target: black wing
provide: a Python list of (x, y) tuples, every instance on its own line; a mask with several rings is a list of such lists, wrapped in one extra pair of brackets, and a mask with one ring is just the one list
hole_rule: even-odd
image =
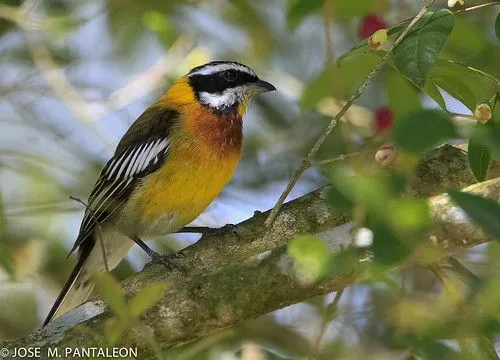
[(166, 109), (160, 110), (156, 107), (152, 107), (145, 112), (131, 127), (121, 140), (116, 152), (103, 169), (90, 195), (85, 213), (80, 229), (79, 234), (70, 254), (79, 246), (93, 233), (97, 226), (105, 221), (119, 209), (132, 193), (142, 178), (158, 169), (166, 159), (168, 151), (170, 130), (173, 123), (178, 117), (178, 112)]

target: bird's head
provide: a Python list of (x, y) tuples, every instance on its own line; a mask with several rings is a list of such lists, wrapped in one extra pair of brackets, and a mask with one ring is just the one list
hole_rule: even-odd
[[(194, 68), (182, 79), (177, 83), (178, 87), (184, 87), (188, 86), (194, 100), (216, 112), (229, 113), (233, 113), (237, 112), (242, 116), (248, 105), (254, 96), (260, 93), (276, 90), (276, 88), (271, 84), (258, 78), (254, 71), (249, 67), (237, 62), (223, 61), (215, 61)], [(186, 93), (185, 100), (189, 97)], [(173, 89), (176, 87), (174, 83)]]

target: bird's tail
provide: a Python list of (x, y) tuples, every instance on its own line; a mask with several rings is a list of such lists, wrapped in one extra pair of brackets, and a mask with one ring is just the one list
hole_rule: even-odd
[(83, 277), (82, 270), (92, 250), (93, 246), (89, 246), (87, 244), (83, 244), (80, 249), (77, 263), (49, 312), (44, 322), (42, 327), (46, 326), (52, 319), (58, 317), (81, 304), (88, 298), (93, 289), (94, 285), (91, 279), (86, 277)]

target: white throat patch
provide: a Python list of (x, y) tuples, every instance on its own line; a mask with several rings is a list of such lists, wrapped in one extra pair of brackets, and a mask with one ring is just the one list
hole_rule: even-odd
[(231, 107), (238, 103), (244, 102), (249, 97), (248, 90), (248, 86), (243, 85), (232, 88), (227, 88), (224, 92), (220, 93), (216, 93), (202, 92), (199, 93), (200, 101), (204, 104), (219, 110), (223, 110)]

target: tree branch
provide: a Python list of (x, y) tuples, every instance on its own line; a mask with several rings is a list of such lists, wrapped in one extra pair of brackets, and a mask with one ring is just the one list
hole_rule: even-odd
[[(190, 269), (187, 278), (182, 272), (166, 271), (162, 266), (152, 265), (122, 282), (124, 293), (132, 295), (151, 282), (168, 282), (169, 288), (158, 304), (143, 316), (141, 323), (148, 331), (130, 331), (120, 345), (139, 349), (139, 358), (145, 358), (153, 352), (144, 333), (152, 333), (158, 345), (163, 349), (188, 342), (249, 319), (317, 295), (340, 290), (353, 284), (361, 278), (370, 258), (368, 251), (358, 248), (341, 254), (348, 259), (326, 278), (316, 283), (303, 282), (296, 276), (293, 261), (287, 254), (287, 242), (297, 234), (312, 233), (322, 236), (333, 251), (340, 253), (350, 242), (350, 218), (345, 214), (329, 210), (321, 199), (321, 189), (285, 204), (271, 229), (263, 226), (268, 213), (257, 213), (251, 218), (218, 234), (212, 235), (183, 250), (185, 267)], [(62, 355), (65, 348), (103, 346), (99, 341), (107, 322), (112, 315), (101, 300), (94, 299), (23, 339), (0, 343), (0, 348), (39, 347), (42, 358), (47, 358), (47, 349), (57, 347)], [(416, 169), (409, 193), (430, 197), (445, 188), (458, 189), (475, 182), (468, 166), (466, 154), (450, 145), (432, 151)], [(452, 204), (445, 194), (428, 199), (436, 227), (429, 235), (425, 244), (439, 250), (433, 262), (446, 257), (455, 250), (467, 248), (491, 240), (484, 232), (456, 215), (460, 210)], [(471, 186), (466, 189), (500, 201), (500, 178)], [(418, 261), (418, 253), (407, 261)]]

